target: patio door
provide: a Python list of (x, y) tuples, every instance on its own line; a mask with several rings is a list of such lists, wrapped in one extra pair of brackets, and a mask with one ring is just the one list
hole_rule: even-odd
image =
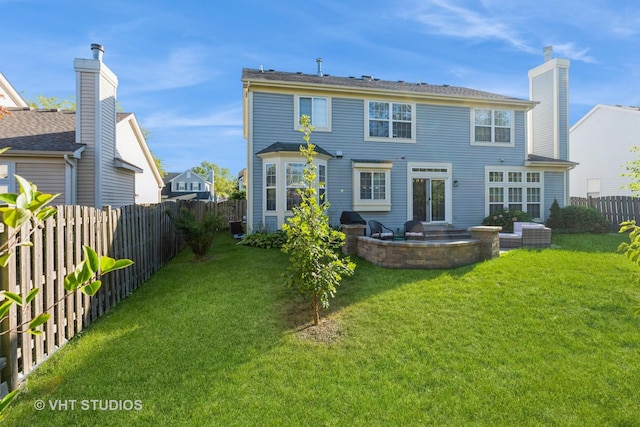
[(451, 214), (450, 175), (451, 167), (447, 164), (413, 164), (409, 166), (408, 199), (408, 220), (420, 220), (425, 223), (443, 223), (450, 222)]
[(413, 204), (413, 219), (425, 222), (441, 222), (445, 221), (446, 202), (445, 195), (445, 179), (413, 178), (412, 182)]

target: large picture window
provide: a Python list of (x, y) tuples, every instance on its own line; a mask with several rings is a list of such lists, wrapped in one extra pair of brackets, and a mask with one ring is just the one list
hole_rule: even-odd
[(379, 101), (367, 101), (367, 111), (365, 129), (365, 137), (369, 140), (398, 140), (413, 141), (415, 137), (414, 105), (407, 103), (399, 103)]
[(512, 210), (519, 210), (527, 212), (535, 219), (541, 219), (542, 207), (542, 172), (530, 172), (511, 170), (489, 170), (487, 174), (488, 198), (488, 213), (490, 214), (504, 208)]
[(513, 111), (507, 110), (481, 109), (477, 108), (472, 110), (473, 117), (472, 121), (473, 125), (472, 139), (472, 143), (479, 144), (502, 144), (513, 145)]
[(314, 131), (331, 131), (331, 113), (330, 98), (324, 97), (317, 97), (300, 95), (296, 97), (295, 112), (295, 118), (294, 129), (300, 129), (300, 120), (303, 115), (310, 117), (311, 124), (315, 127)]
[(286, 202), (287, 200), (286, 210), (290, 211), (294, 206), (298, 206), (301, 202), (301, 196), (297, 190), (304, 187), (304, 180), (303, 175), (305, 163), (286, 163)]

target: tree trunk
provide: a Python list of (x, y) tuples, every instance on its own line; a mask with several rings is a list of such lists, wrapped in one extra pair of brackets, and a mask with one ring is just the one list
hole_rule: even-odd
[(317, 326), (319, 325), (319, 318), (318, 299), (317, 294), (314, 290), (313, 297), (313, 301), (314, 321), (314, 325)]

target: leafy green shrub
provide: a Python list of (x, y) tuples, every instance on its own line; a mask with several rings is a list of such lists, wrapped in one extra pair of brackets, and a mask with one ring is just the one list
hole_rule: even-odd
[(554, 230), (563, 228), (563, 212), (555, 198), (550, 208), (550, 214), (546, 222), (546, 226)]
[(223, 223), (222, 218), (215, 214), (210, 212), (205, 213), (201, 221), (197, 220), (194, 212), (185, 208), (181, 208), (177, 216), (172, 216), (171, 212), (167, 211), (173, 222), (177, 230), (181, 231), (186, 243), (191, 249), (197, 257), (203, 257), (208, 251), (213, 242), (216, 232), (223, 228)]
[(503, 232), (513, 232), (513, 222), (527, 222), (532, 221), (532, 216), (529, 214), (520, 210), (501, 209), (496, 211), (484, 219), (482, 223), (484, 225), (497, 226), (501, 226)]
[(280, 230), (275, 232), (259, 231), (255, 232), (248, 235), (239, 242), (239, 244), (268, 249), (275, 248), (281, 248), (286, 240), (286, 235), (284, 231)]
[(560, 210), (562, 210), (562, 227), (557, 228), (559, 232), (574, 233), (605, 233), (609, 231), (610, 225), (604, 215), (597, 210), (593, 208), (582, 206), (566, 206)]

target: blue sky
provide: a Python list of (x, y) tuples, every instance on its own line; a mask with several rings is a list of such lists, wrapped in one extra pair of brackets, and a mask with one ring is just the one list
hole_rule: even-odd
[(68, 98), (75, 94), (74, 58), (91, 58), (90, 43), (99, 43), (105, 47), (104, 61), (119, 77), (118, 99), (124, 110), (135, 113), (141, 126), (150, 130), (149, 147), (164, 163), (169, 171), (183, 171), (205, 160), (229, 169), (234, 175), (246, 165), (246, 143), (242, 136), (242, 99), (241, 70), (245, 67), (316, 73), (316, 57), (323, 57), (323, 72), (337, 76), (372, 75), (377, 78), (462, 86), (527, 99), (528, 95), (528, 70), (543, 62), (543, 46), (554, 45), (554, 57), (570, 58), (570, 125), (575, 123), (596, 104), (640, 105), (640, 5), (639, 1), (551, 0), (522, 1), (406, 0), (211, 1), (115, 0), (106, 2), (86, 1), (0, 0), (1, 43), (0, 48), (0, 70), (26, 99), (41, 95)]

